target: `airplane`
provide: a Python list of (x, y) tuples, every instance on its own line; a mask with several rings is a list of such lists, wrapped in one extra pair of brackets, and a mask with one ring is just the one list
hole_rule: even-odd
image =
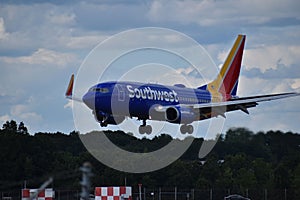
[(96, 121), (99, 122), (101, 127), (105, 127), (108, 125), (116, 125), (122, 123), (126, 117), (135, 118), (142, 121), (139, 130), (139, 134), (151, 134), (153, 128), (145, 122), (148, 120), (165, 121), (171, 123), (180, 124), (180, 130), (182, 134), (188, 133), (192, 134), (194, 129), (191, 123), (195, 121), (204, 120), (220, 116), (225, 117), (225, 113), (237, 110), (240, 110), (249, 115), (248, 108), (255, 107), (261, 102), (291, 97), (300, 95), (300, 93), (293, 92), (242, 97), (237, 96), (237, 90), (246, 35), (238, 35), (217, 77), (211, 82), (196, 88), (188, 88), (181, 84), (176, 84), (172, 86), (167, 86), (160, 84), (120, 81), (114, 81), (98, 83), (90, 88), (82, 98), (75, 98), (72, 94), (74, 79), (74, 73), (72, 76), (65, 94), (67, 99), (82, 101), (87, 107), (91, 109)]

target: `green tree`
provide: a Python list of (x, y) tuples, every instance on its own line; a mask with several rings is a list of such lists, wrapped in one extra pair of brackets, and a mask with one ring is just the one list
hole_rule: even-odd
[(300, 188), (299, 190), (300, 186), (300, 162), (297, 167), (295, 169), (293, 175), (293, 179), (292, 186), (295, 191), (295, 196), (296, 198), (294, 199), (300, 199)]
[(234, 181), (233, 173), (230, 167), (228, 166), (222, 166), (222, 170), (221, 175), (217, 181), (217, 187), (227, 189), (231, 189), (233, 185)]
[(257, 158), (251, 162), (251, 166), (254, 171), (255, 176), (257, 181), (257, 187), (269, 188), (272, 187), (273, 180), (274, 182), (273, 175), (274, 173), (272, 169), (272, 165), (269, 163), (260, 158)]
[(228, 130), (225, 137), (225, 140), (228, 142), (241, 143), (239, 142), (245, 143), (250, 140), (251, 140), (254, 134), (254, 133), (246, 128), (232, 128)]
[(18, 126), (17, 132), (21, 134), (29, 135), (27, 134), (29, 134), (28, 131), (27, 127), (25, 126), (23, 122), (20, 122), (20, 124)]
[(16, 121), (12, 120), (10, 121), (6, 121), (5, 125), (4, 123), (2, 128), (4, 131), (13, 132), (11, 133), (16, 133), (17, 131), (17, 126), (18, 128)]
[(277, 168), (276, 168), (274, 172), (275, 186), (277, 188), (288, 188), (290, 187), (290, 183), (291, 179), (289, 170), (283, 163), (279, 164)]
[(235, 179), (235, 183), (238, 187), (239, 190), (244, 193), (247, 190), (245, 189), (254, 188), (257, 186), (257, 180), (255, 176), (254, 171), (252, 169), (240, 168), (237, 172), (237, 174)]
[(216, 186), (216, 182), (220, 175), (220, 165), (218, 162), (218, 160), (217, 155), (211, 154), (213, 155), (209, 155), (206, 161), (202, 167), (201, 166), (201, 171), (199, 175), (198, 184), (208, 184), (209, 188), (212, 188)]
[(191, 173), (190, 168), (189, 162), (185, 162), (180, 160), (178, 160), (176, 161), (170, 165), (166, 171), (167, 173), (168, 179), (165, 183), (165, 184), (170, 186), (187, 187), (192, 187), (192, 183), (190, 182), (194, 179), (191, 177), (193, 177)]

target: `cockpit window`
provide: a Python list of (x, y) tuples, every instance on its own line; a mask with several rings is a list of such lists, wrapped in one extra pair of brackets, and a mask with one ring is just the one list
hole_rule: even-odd
[(109, 91), (109, 89), (107, 88), (100, 88), (94, 87), (93, 89), (92, 87), (90, 91), (104, 93), (108, 93)]

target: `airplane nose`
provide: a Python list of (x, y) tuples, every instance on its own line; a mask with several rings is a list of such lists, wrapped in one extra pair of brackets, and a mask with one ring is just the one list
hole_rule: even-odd
[(94, 94), (86, 93), (82, 98), (83, 102), (91, 109), (94, 110), (95, 106), (95, 96)]

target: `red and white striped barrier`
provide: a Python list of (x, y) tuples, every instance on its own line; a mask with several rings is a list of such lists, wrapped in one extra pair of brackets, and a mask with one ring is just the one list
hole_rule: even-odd
[(95, 200), (132, 200), (132, 187), (118, 186), (116, 187), (96, 187), (95, 190)]
[[(55, 196), (55, 193), (52, 188), (47, 188), (45, 189), (40, 191), (37, 196), (37, 197), (33, 199), (35, 200), (53, 200)], [(37, 189), (22, 189), (22, 200), (29, 200), (31, 196), (32, 198), (33, 196), (37, 191)]]

